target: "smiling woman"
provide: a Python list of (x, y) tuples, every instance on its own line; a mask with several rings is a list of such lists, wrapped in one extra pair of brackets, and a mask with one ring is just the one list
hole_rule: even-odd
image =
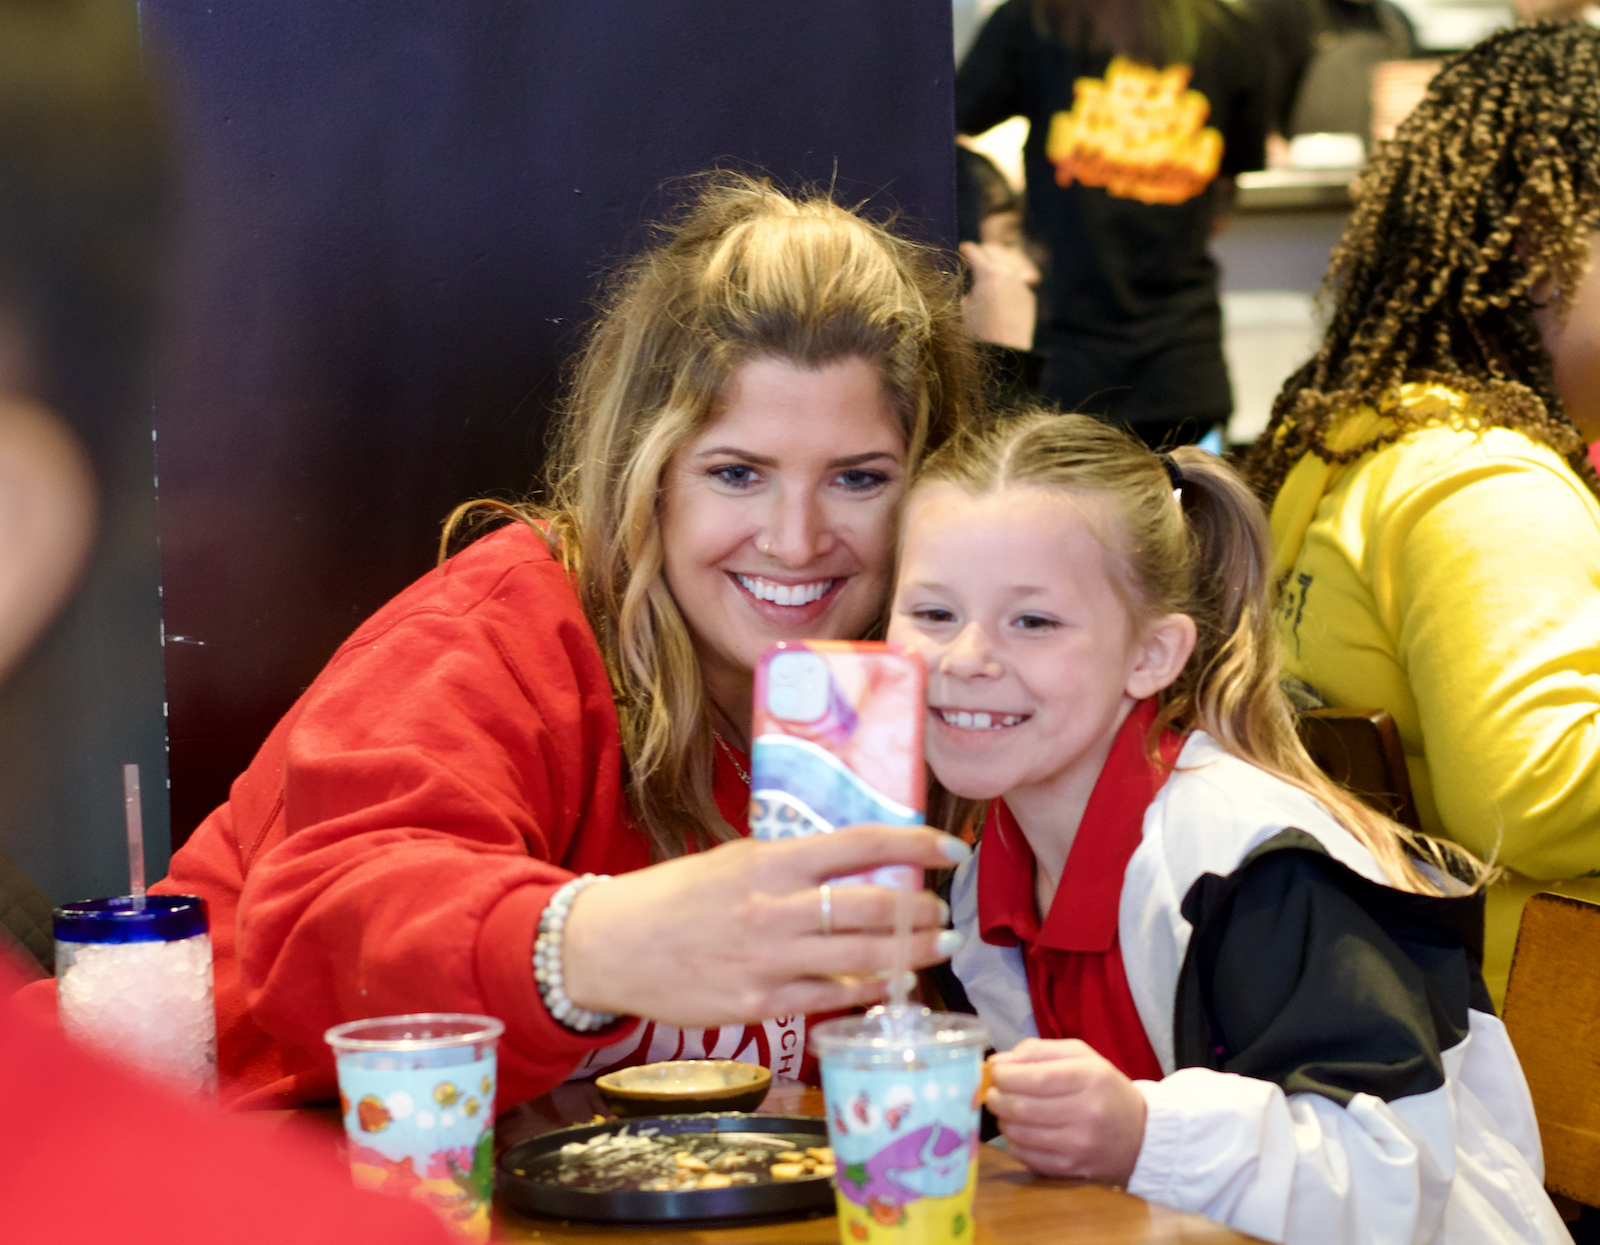
[(891, 572), (892, 534), (906, 466), (905, 436), (873, 363), (857, 355), (812, 371), (775, 357), (745, 362), (730, 377), (719, 418), (677, 456), (668, 472), (662, 497), (663, 574), (693, 636), (709, 701), (722, 730), (747, 749), (753, 665), (771, 644), (782, 639), (853, 637), (864, 634), (881, 614)]
[[(541, 1092), (565, 1077), (664, 1057), (736, 1057), (799, 1075), (806, 1014), (877, 999), (892, 955), (893, 895), (874, 888), (833, 889), (825, 930), (820, 883), (882, 864), (946, 865), (967, 849), (930, 829), (881, 827), (779, 845), (743, 839), (751, 666), (776, 639), (861, 637), (883, 617), (902, 482), (924, 452), (967, 424), (973, 368), (954, 283), (929, 253), (823, 198), (793, 198), (745, 177), (714, 177), (664, 240), (617, 275), (580, 360), (557, 450), (553, 504), (468, 503), (453, 516), (445, 540), (492, 515), (516, 519), (462, 549), (359, 628), (273, 734), (225, 804), (192, 837), (159, 890), (201, 893), (213, 903), (223, 1094), (261, 1104), (324, 1096), (334, 1085), (322, 1031), (348, 1018), (419, 1011), (483, 1012), (503, 1019), (501, 1105)], [(914, 903), (918, 965), (947, 956), (955, 935), (939, 929), (940, 903), (924, 894)]]

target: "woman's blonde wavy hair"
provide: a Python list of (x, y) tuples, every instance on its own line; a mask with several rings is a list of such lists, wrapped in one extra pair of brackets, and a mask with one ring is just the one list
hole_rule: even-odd
[(551, 505), (478, 501), (459, 506), (446, 523), (441, 560), (462, 530), (501, 514), (540, 526), (569, 571), (604, 658), (621, 728), (629, 800), (659, 859), (734, 837), (713, 800), (714, 738), (693, 637), (665, 581), (658, 512), (661, 481), (675, 454), (717, 417), (719, 397), (736, 367), (758, 358), (780, 358), (809, 369), (858, 356), (874, 364), (904, 429), (908, 466), (967, 426), (975, 399), (976, 357), (960, 323), (960, 287), (932, 250), (899, 237), (818, 192), (790, 195), (752, 177), (720, 172), (699, 179), (698, 192), (679, 220), (663, 228), (661, 242), (623, 267), (611, 281), (578, 364), (553, 448)]
[[(1183, 477), (1179, 502), (1163, 459), (1129, 435), (1086, 415), (1022, 412), (991, 431), (950, 444), (926, 461), (914, 488), (947, 481), (980, 496), (1019, 486), (1059, 489), (1097, 499), (1112, 518), (1097, 534), (1112, 558), (1114, 581), (1137, 621), (1183, 612), (1195, 620), (1196, 648), (1178, 679), (1162, 693), (1160, 711), (1147, 744), (1153, 760), (1162, 730), (1205, 730), (1223, 749), (1309, 793), (1370, 850), (1395, 887), (1426, 894), (1453, 893), (1482, 885), (1491, 871), (1459, 849), (1418, 835), (1371, 808), (1328, 778), (1308, 755), (1295, 728), (1294, 710), (1280, 687), (1280, 654), (1271, 612), (1271, 539), (1265, 513), (1246, 483), (1221, 459), (1191, 446), (1170, 452)], [(954, 830), (981, 813), (979, 804), (936, 792), (935, 820)]]

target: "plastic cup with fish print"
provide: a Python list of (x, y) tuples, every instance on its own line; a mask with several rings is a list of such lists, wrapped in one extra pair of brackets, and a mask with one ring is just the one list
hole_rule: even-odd
[(974, 1241), (973, 1198), (976, 1183), (984, 1051), (989, 1041), (987, 1029), (976, 1016), (932, 1012), (921, 1007), (879, 1008), (865, 1014), (820, 1024), (811, 1034), (811, 1048), (820, 1061), (830, 1140), (836, 1161), (835, 1187), (842, 1245), (970, 1245)]
[(406, 1195), (430, 1205), (464, 1240), (488, 1240), (493, 1186), (493, 1128), (496, 1085), (496, 1044), (505, 1027), (499, 1019), (471, 1014), (423, 1013), (348, 1022), (331, 1028), (324, 1034), (336, 1057), (342, 1115), (347, 1133), (353, 1179), (359, 1187)]

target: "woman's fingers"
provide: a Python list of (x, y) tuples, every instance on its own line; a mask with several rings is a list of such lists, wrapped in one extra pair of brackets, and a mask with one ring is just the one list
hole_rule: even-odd
[(759, 861), (766, 881), (787, 891), (814, 887), (832, 878), (864, 873), (883, 866), (898, 865), (944, 869), (963, 862), (972, 854), (964, 842), (951, 835), (925, 828), (859, 824), (832, 833), (774, 843), (751, 843), (752, 847), (763, 853)]
[[(888, 938), (896, 930), (897, 904), (902, 901), (896, 891), (882, 887), (829, 885), (825, 901), (821, 885), (783, 896), (756, 893), (740, 900), (738, 916), (744, 938), (762, 940), (779, 937), (800, 938), (810, 935), (876, 934)], [(909, 897), (912, 933), (937, 930), (948, 921), (948, 904), (930, 892), (920, 891)]]
[(873, 1005), (886, 1001), (889, 983), (874, 978), (862, 977), (843, 980), (821, 979), (796, 979), (774, 988), (769, 998), (769, 1009), (762, 1016), (813, 1014)]
[[(818, 935), (787, 948), (784, 957), (776, 963), (774, 977), (801, 976), (870, 976), (895, 970), (895, 947), (893, 938), (867, 934), (836, 934), (831, 936)], [(913, 934), (909, 941), (910, 968), (923, 968), (947, 959), (959, 945), (960, 935), (944, 930), (928, 929)]]
[[(788, 897), (780, 903), (785, 911), (783, 925), (799, 933), (872, 933), (891, 934), (895, 929), (897, 903), (902, 902), (895, 891), (883, 887), (829, 886), (826, 925), (820, 887)], [(942, 927), (948, 919), (948, 906), (931, 892), (921, 891), (910, 897), (911, 928), (914, 932)]]
[[(566, 990), (576, 1004), (598, 1011), (639, 1015), (685, 1027), (703, 1027), (879, 1001), (886, 987), (874, 979), (894, 965), (896, 892), (872, 886), (828, 886), (825, 930), (822, 882), (889, 864), (946, 866), (968, 850), (957, 840), (923, 828), (869, 826), (799, 841), (767, 843), (744, 840), (623, 875), (579, 894), (568, 914), (563, 949)], [(936, 896), (920, 892), (897, 898), (911, 913), (910, 967), (922, 967), (948, 957), (954, 935), (938, 929), (947, 912)]]

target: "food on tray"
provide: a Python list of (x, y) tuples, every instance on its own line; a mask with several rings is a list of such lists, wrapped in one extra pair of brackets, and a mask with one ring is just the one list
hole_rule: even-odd
[(784, 1151), (776, 1156), (779, 1161), (768, 1169), (774, 1179), (789, 1180), (810, 1176), (833, 1176), (836, 1171), (832, 1148), (824, 1147), (807, 1147), (803, 1153), (795, 1150)]
[(834, 1172), (832, 1151), (825, 1147), (796, 1148), (798, 1137), (748, 1132), (721, 1132), (660, 1134), (653, 1126), (631, 1131), (628, 1125), (618, 1131), (602, 1133), (583, 1142), (571, 1142), (512, 1171), (516, 1175), (570, 1188), (606, 1192), (625, 1191), (678, 1192), (831, 1176)]

